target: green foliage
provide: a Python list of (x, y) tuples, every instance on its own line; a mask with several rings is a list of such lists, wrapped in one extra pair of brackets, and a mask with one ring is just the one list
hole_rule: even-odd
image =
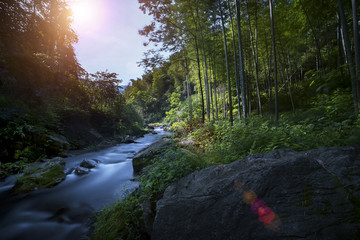
[(108, 239), (137, 240), (148, 239), (143, 235), (145, 235), (144, 230), (141, 226), (142, 226), (142, 210), (140, 197), (137, 192), (125, 195), (121, 201), (118, 201), (108, 207), (104, 207), (97, 213), (96, 217), (96, 221), (94, 225), (94, 231), (92, 234), (91, 239), (96, 240)]
[(125, 89), (124, 94), (127, 102), (133, 104), (146, 123), (152, 123), (161, 121), (165, 116), (165, 114), (170, 108), (171, 103), (175, 109), (175, 105), (181, 102), (176, 100), (179, 96), (175, 95), (179, 92), (174, 90), (175, 81), (178, 77), (174, 75), (174, 71), (168, 71), (168, 68), (171, 67), (169, 62), (164, 62), (162, 66), (157, 68), (152, 69), (152, 71), (145, 74), (142, 79), (131, 80), (131, 84)]
[(277, 123), (271, 116), (262, 117), (254, 116), (246, 122), (235, 122), (232, 127), (227, 121), (220, 121), (203, 125), (189, 133), (186, 128), (186, 124), (180, 122), (173, 124), (173, 129), (179, 132), (187, 132), (187, 136), (183, 135), (182, 136), (193, 142), (209, 155), (207, 161), (211, 164), (227, 163), (233, 161), (250, 154), (265, 152), (281, 148), (289, 148), (300, 151), (315, 148), (346, 145), (354, 145), (359, 144), (359, 136), (360, 130), (359, 117), (352, 115), (351, 103), (352, 95), (345, 91), (336, 91), (331, 95), (317, 95), (313, 100), (313, 107), (307, 110), (282, 114), (280, 119)]
[[(47, 155), (50, 157), (54, 154), (57, 154), (64, 150), (65, 146), (59, 143), (54, 139), (52, 137), (46, 129), (38, 126), (29, 125), (27, 121), (16, 117), (13, 121), (0, 120), (0, 126), (3, 130), (0, 134), (0, 161), (3, 163), (11, 163), (16, 161), (31, 162), (35, 161)], [(13, 171), (8, 171), (9, 173), (16, 172), (17, 168)]]
[(26, 128), (26, 125), (22, 125), (17, 122), (11, 122), (8, 122), (6, 126), (4, 127), (0, 133), (0, 138), (2, 138), (6, 140), (14, 140), (18, 138), (21, 139), (25, 138), (24, 128)]
[(0, 180), (7, 177), (8, 176), (12, 174), (18, 174), (22, 172), (26, 165), (26, 163), (22, 160), (21, 160), (14, 163), (10, 162), (6, 163), (1, 163), (0, 161)]
[(170, 104), (171, 109), (170, 110), (166, 112), (166, 118), (163, 120), (168, 123), (172, 123), (178, 120), (179, 120), (180, 109), (181, 107), (181, 103), (180, 98), (181, 100), (181, 95), (179, 92), (180, 89), (177, 89), (179, 90), (173, 92), (169, 98)]
[(199, 143), (199, 147), (202, 149), (207, 149), (213, 141), (213, 140), (215, 133), (215, 128), (213, 123), (205, 123), (204, 125), (194, 130), (191, 134), (191, 140), (195, 141), (195, 142)]
[(144, 196), (152, 200), (161, 195), (167, 186), (197, 169), (204, 167), (198, 159), (198, 157), (190, 152), (179, 148), (174, 147), (169, 149), (163, 154), (157, 157), (153, 160), (152, 165), (147, 166), (143, 171), (144, 172), (139, 178)]

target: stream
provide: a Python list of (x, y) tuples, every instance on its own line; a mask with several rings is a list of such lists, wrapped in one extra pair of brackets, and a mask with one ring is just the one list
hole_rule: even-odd
[(159, 128), (154, 130), (159, 134), (147, 134), (141, 138), (135, 139), (136, 143), (126, 144), (120, 144), (100, 151), (87, 153), (82, 154), (65, 158), (67, 170), (77, 166), (85, 159), (95, 159), (100, 161), (97, 167), (91, 170), (89, 174), (82, 176), (78, 176), (73, 173), (67, 176), (65, 181), (54, 187), (49, 189), (41, 189), (22, 197), (13, 197), (9, 196), (8, 192), (12, 187), (15, 181), (14, 177), (7, 178), (4, 182), (0, 182), (0, 239), (5, 240), (73, 240), (86, 239), (85, 235), (89, 231), (88, 220), (94, 212), (122, 197), (126, 191), (131, 190), (137, 187), (139, 183), (132, 181), (133, 175), (132, 159), (135, 153), (155, 142), (160, 138), (170, 134)]

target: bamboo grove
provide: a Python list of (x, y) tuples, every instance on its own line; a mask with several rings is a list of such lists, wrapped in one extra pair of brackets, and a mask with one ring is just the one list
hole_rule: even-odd
[[(357, 1), (340, 0), (336, 1), (284, 0), (159, 0), (138, 0), (144, 13), (153, 16), (153, 22), (138, 32), (149, 39), (145, 45), (155, 44), (160, 50), (149, 50), (140, 64), (146, 68), (147, 72), (142, 79), (132, 80), (134, 87), (126, 89), (129, 97), (140, 89), (135, 86), (143, 85), (144, 89), (161, 93), (163, 98), (171, 98), (171, 92), (180, 93), (179, 100), (186, 98), (188, 116), (191, 121), (198, 116), (199, 121), (203, 122), (226, 117), (231, 123), (236, 119), (244, 120), (253, 114), (273, 113), (277, 121), (280, 111), (292, 111), (305, 107), (311, 97), (319, 93), (330, 93), (339, 88), (349, 89), (352, 93), (354, 114), (358, 114), (360, 65), (360, 60)], [(165, 61), (161, 56), (160, 51), (170, 51), (170, 57)]]

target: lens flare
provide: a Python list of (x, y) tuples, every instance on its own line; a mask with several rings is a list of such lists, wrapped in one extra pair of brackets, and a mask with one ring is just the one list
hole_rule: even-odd
[(241, 180), (234, 180), (234, 189), (239, 192), (243, 192), (243, 201), (248, 204), (250, 205), (251, 210), (254, 214), (258, 215), (258, 221), (264, 223), (264, 228), (275, 231), (280, 225), (281, 223), (279, 216), (274, 213), (271, 208), (267, 206), (265, 202), (261, 199), (259, 199), (254, 191), (250, 190), (246, 190), (245, 185)]

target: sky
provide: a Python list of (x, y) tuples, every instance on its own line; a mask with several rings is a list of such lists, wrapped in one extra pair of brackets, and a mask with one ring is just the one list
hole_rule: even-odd
[(146, 38), (139, 35), (138, 30), (151, 23), (152, 17), (144, 14), (139, 8), (139, 4), (137, 0), (68, 0), (69, 5), (73, 10), (73, 21), (72, 26), (77, 34), (79, 39), (78, 43), (74, 45), (78, 61), (87, 72), (91, 73), (108, 70), (110, 72), (114, 72), (118, 74), (118, 79), (123, 80), (123, 85), (128, 84), (130, 79), (140, 78), (144, 72), (143, 68), (138, 66), (137, 62), (141, 61), (143, 54), (148, 48), (144, 47), (142, 43), (146, 42)]

